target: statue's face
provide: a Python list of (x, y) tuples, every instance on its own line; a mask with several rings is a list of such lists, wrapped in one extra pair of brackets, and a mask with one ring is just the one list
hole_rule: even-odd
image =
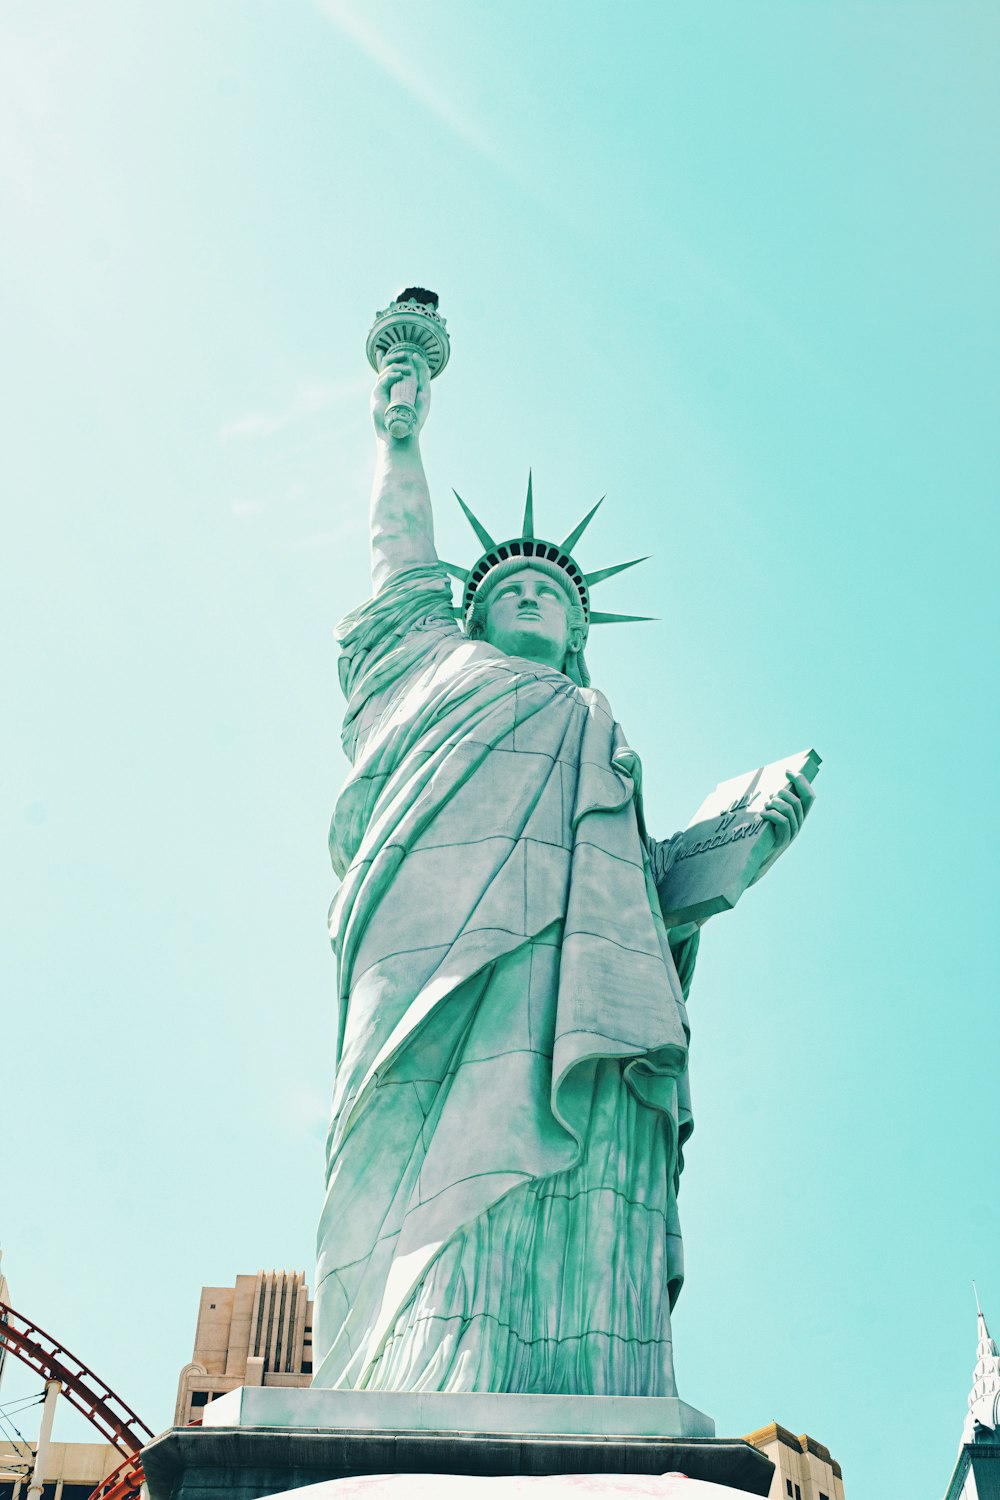
[(519, 656), (561, 669), (570, 649), (579, 649), (579, 644), (570, 641), (569, 604), (565, 591), (543, 572), (526, 567), (504, 579), (490, 594), (487, 606), (485, 637), (488, 642), (508, 654)]

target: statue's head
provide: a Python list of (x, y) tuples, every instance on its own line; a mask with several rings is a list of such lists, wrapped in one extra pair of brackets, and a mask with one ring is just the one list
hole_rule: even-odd
[(456, 492), (460, 505), (485, 550), (471, 569), (445, 563), (443, 567), (463, 584), (462, 602), (454, 611), (471, 639), (484, 639), (504, 652), (556, 667), (581, 687), (591, 685), (583, 654), (590, 625), (638, 620), (649, 617), (603, 613), (590, 608), (590, 587), (633, 566), (640, 558), (584, 575), (571, 553), (601, 503), (594, 506), (560, 544), (542, 539), (535, 535), (531, 477), (530, 473), (520, 536), (497, 543)]
[(579, 681), (587, 681), (581, 654), (587, 637), (587, 619), (575, 586), (560, 567), (543, 559), (510, 558), (491, 569), (478, 587), (466, 619), (466, 631), (471, 639), (484, 639), (507, 654), (519, 656), (559, 669)]

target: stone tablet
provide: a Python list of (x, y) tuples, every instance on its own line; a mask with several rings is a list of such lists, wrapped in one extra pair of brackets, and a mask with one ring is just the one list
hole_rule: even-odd
[(786, 772), (801, 773), (812, 782), (822, 761), (812, 748), (719, 784), (701, 805), (688, 827), (676, 838), (670, 862), (657, 887), (666, 926), (677, 927), (731, 909), (760, 872), (775, 846), (774, 828), (760, 816), (768, 800), (788, 785)]

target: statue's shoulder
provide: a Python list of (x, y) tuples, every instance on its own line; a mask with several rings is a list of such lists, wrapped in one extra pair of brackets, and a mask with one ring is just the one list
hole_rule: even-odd
[(435, 633), (443, 644), (456, 644), (462, 637), (452, 611), (450, 584), (446, 572), (438, 563), (405, 569), (391, 575), (375, 595), (346, 615), (337, 627), (336, 636), (340, 653), (339, 674), (344, 692), (349, 698), (361, 689), (370, 690), (373, 674), (382, 686), (408, 668), (416, 658), (427, 651), (427, 632)]
[(457, 632), (451, 601), (450, 583), (444, 569), (436, 565), (409, 568), (392, 574), (378, 592), (344, 616), (337, 626), (336, 638), (342, 654), (352, 655), (375, 648), (387, 638), (400, 637), (413, 629), (441, 625)]
[(615, 717), (608, 699), (602, 691), (591, 686), (574, 685), (579, 698), (590, 710), (615, 723)]

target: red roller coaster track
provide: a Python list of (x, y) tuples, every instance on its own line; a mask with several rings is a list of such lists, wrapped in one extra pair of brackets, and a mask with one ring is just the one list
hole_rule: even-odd
[(48, 1334), (6, 1304), (0, 1301), (0, 1345), (47, 1380), (59, 1380), (66, 1400), (89, 1419), (107, 1441), (116, 1447), (127, 1458), (135, 1454), (154, 1437), (154, 1433), (120, 1397), (91, 1370)]
[(98, 1486), (90, 1500), (134, 1500), (144, 1479), (139, 1452), (154, 1436), (153, 1432), (115, 1392), (91, 1370), (48, 1334), (5, 1303), (0, 1302), (0, 1346), (46, 1379), (60, 1381), (62, 1395), (94, 1425), (106, 1440), (124, 1455), (123, 1462)]

